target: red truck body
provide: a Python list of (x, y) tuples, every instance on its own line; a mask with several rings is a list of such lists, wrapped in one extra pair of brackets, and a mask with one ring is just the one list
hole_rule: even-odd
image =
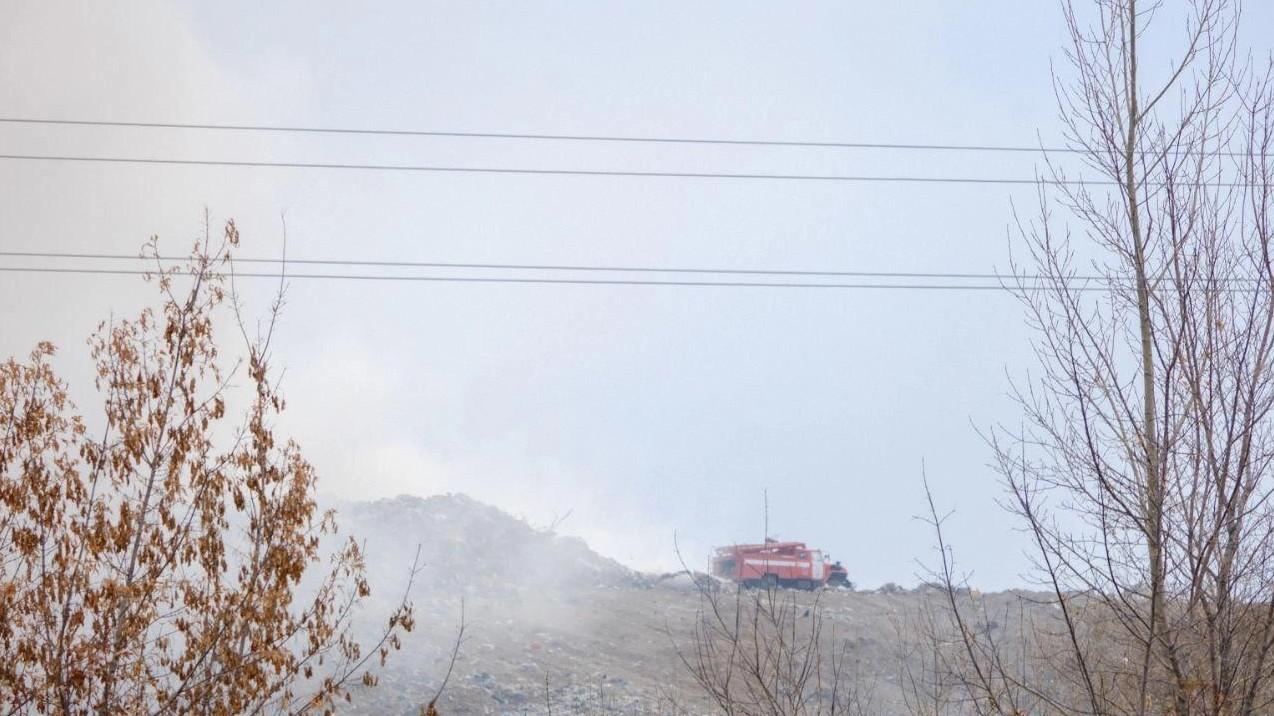
[(838, 563), (829, 563), (820, 550), (808, 548), (804, 542), (783, 542), (768, 540), (762, 544), (741, 544), (718, 548), (712, 562), (712, 574), (717, 577), (730, 580), (747, 587), (767, 585), (812, 589), (830, 583), (847, 582), (845, 569)]

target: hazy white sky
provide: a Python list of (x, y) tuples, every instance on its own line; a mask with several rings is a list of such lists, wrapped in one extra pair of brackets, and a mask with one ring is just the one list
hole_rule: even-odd
[[(341, 498), (462, 491), (543, 524), (571, 510), (563, 529), (638, 567), (673, 566), (673, 532), (695, 563), (715, 544), (760, 538), (762, 489), (769, 489), (772, 532), (831, 550), (861, 584), (911, 580), (932, 539), (920, 522), (922, 459), (941, 502), (955, 509), (950, 537), (979, 585), (1017, 584), (1024, 544), (994, 502), (1001, 494), (975, 426), (1018, 422), (1004, 388), (1033, 365), (1021, 311), (1008, 295), (989, 293), (301, 282), (293, 283), (277, 354), (287, 366), (288, 426), (321, 470), (323, 490)], [(0, 113), (4, 116), (487, 131), (929, 143), (1028, 144), (1057, 141), (1048, 68), (1063, 40), (1060, 12), (1052, 2), (770, 3), (202, 3), (25, 3), (0, 0)], [(0, 166), (0, 245), (3, 249), (132, 252), (152, 233), (176, 253), (197, 235), (205, 205), (216, 219), (237, 218), (249, 257), (278, 254), (284, 211), (294, 257), (841, 270), (984, 272), (1007, 266), (1010, 200), (1029, 206), (1033, 191), (993, 185), (850, 184), (632, 178), (459, 175), (2, 162)], [(868, 150), (567, 144), (494, 140), (260, 135), (0, 125), (0, 152), (655, 170), (1031, 177), (1038, 156)], [(72, 382), (89, 383), (82, 338), (108, 313), (134, 314), (151, 295), (135, 278), (0, 274), (0, 355), (21, 354), (45, 337), (65, 347), (59, 365)], [(1245, 40), (1267, 53), (1273, 12), (1265, 6), (1248, 8)]]

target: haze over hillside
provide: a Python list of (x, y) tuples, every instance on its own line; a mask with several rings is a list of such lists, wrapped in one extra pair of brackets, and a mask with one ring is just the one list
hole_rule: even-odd
[[(392, 658), (379, 686), (355, 701), (360, 713), (412, 713), (433, 695), (444, 675), (463, 607), (467, 631), (454, 672), (439, 706), (444, 714), (547, 713), (703, 713), (710, 708), (678, 656), (689, 647), (701, 596), (688, 576), (643, 574), (592, 551), (581, 539), (559, 536), (461, 494), (409, 497), (345, 504), (338, 513), (343, 532), (364, 538), (375, 596), (363, 615), (371, 621), (398, 596), (418, 548), (422, 567), (412, 591), (419, 625)], [(810, 607), (818, 599), (828, 625), (848, 647), (849, 666), (880, 714), (903, 713), (899, 683), (900, 631), (909, 615), (936, 593), (890, 589), (867, 591), (832, 590), (792, 594)], [(989, 611), (1002, 615), (1003, 628), (1013, 633), (1012, 616), (1022, 604), (1015, 592), (988, 596)]]

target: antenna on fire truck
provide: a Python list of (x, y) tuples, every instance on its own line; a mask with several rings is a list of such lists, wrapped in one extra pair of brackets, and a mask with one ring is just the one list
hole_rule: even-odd
[(764, 530), (762, 543), (764, 544), (769, 542), (768, 522), (768, 490), (763, 487), (763, 509), (764, 523), (763, 530)]

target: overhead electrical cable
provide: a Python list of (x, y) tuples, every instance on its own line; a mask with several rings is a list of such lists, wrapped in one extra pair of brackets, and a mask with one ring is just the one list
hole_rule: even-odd
[[(859, 141), (752, 139), (584, 134), (466, 131), (338, 127), (286, 125), (155, 122), (41, 118), (0, 117), (0, 123), (17, 124), (214, 131), (308, 134), (458, 138), (587, 142), (745, 146), (939, 151), (1029, 153), (1085, 153), (1085, 150), (1072, 147), (982, 144), (871, 142)], [(1237, 156), (1238, 152), (1219, 152), (1227, 156)]]
[[(1005, 185), (1104, 186), (1122, 186), (1121, 182), (1111, 180), (981, 177), (946, 177), (916, 176), (699, 172), (498, 167), (307, 162), (120, 157), (77, 155), (0, 154), (0, 160), (119, 164), (312, 169), (513, 175), (546, 175), (569, 176), (800, 181), (822, 182)], [(1222, 188), (1239, 188), (1251, 186), (1245, 182), (1198, 182), (1197, 184)], [(1145, 186), (1161, 186), (1162, 183), (1146, 182)], [(1193, 183), (1181, 182), (1182, 186)]]
[[(988, 291), (1036, 290), (1049, 287), (1050, 281), (1039, 281), (1035, 285), (977, 284), (962, 283), (946, 284), (922, 283), (832, 283), (810, 282), (712, 281), (629, 279), (458, 276), (420, 275), (352, 274), (269, 272), (222, 272), (229, 277), (240, 278), (303, 279), (365, 281), (463, 283), (628, 286), (665, 286), (743, 288), (812, 289), (891, 289), (895, 290)], [(135, 276), (155, 275), (156, 271), (92, 268), (0, 266), (0, 272), (24, 273)], [(1100, 286), (1076, 286), (1069, 289), (1076, 291), (1095, 291), (1108, 289)], [(179, 270), (174, 275), (187, 273)]]
[(1043, 152), (1070, 153), (1078, 150), (1064, 147), (922, 143), (898, 143), (798, 140), (747, 139), (581, 134), (565, 134), (394, 129), (268, 125), (122, 121), (0, 117), (0, 123), (19, 124), (163, 129), (314, 134), (327, 134), (528, 140), (633, 143), (827, 148), (1010, 152), (1020, 153)]
[[(460, 269), (571, 272), (696, 274), (713, 275), (861, 277), (866, 278), (933, 278), (966, 280), (1027, 281), (1052, 281), (1056, 279), (1040, 274), (1000, 274), (996, 273), (793, 269), (739, 269), (715, 267), (672, 267), (563, 264), (485, 263), (403, 260), (275, 258), (235, 256), (233, 263), (333, 266)], [(134, 254), (78, 252), (22, 251), (0, 251), (0, 257), (87, 260), (109, 260), (182, 262), (190, 258), (179, 256), (146, 256)], [(1115, 282), (1119, 278), (1090, 274), (1076, 274), (1065, 278), (1069, 281)], [(1247, 281), (1235, 278), (1226, 281)]]

